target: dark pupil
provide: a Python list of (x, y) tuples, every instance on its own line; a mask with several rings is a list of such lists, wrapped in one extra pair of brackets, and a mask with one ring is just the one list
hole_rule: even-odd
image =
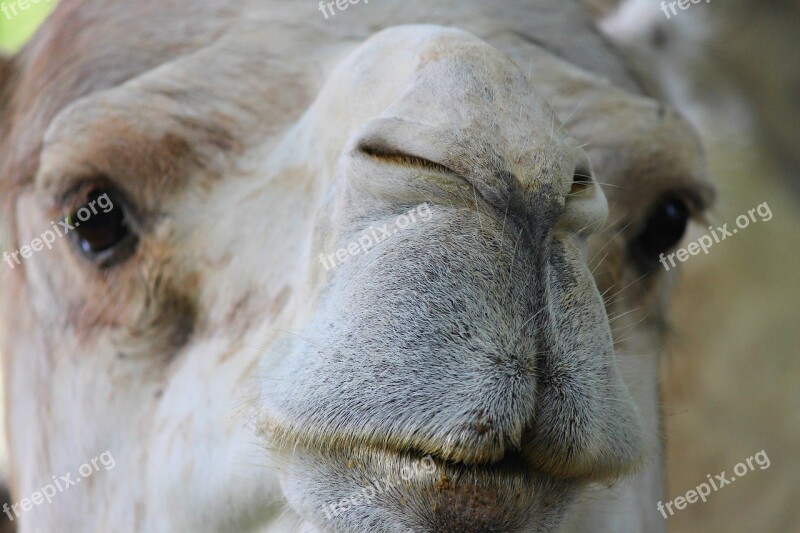
[(651, 215), (645, 228), (638, 240), (639, 246), (642, 252), (651, 259), (657, 259), (660, 254), (669, 250), (680, 242), (685, 232), (690, 214), (688, 208), (684, 202), (676, 199), (671, 199), (662, 202)]
[(73, 213), (70, 217), (70, 222), (79, 236), (79, 243), (83, 251), (87, 253), (98, 253), (113, 247), (125, 238), (129, 233), (122, 207), (115, 197), (107, 190), (99, 190), (89, 193), (86, 203)]

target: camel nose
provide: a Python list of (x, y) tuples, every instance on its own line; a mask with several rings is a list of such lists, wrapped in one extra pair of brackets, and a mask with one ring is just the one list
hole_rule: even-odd
[[(484, 42), (461, 32), (443, 30), (438, 39), (421, 52), (415, 83), (357, 134), (353, 147), (371, 167), (352, 168), (347, 177), (358, 185), (386, 191), (386, 182), (375, 183), (376, 176), (388, 173), (386, 167), (399, 163), (419, 169), (414, 186), (422, 188), (429, 179), (440, 189), (447, 175), (463, 180), (449, 191), (448, 201), (454, 203), (464, 196), (484, 200), (503, 233), (510, 217), (527, 237), (521, 246), (529, 255), (530, 275), (537, 294), (525, 318), (535, 341), (501, 349), (522, 351), (509, 359), (527, 364), (536, 378), (526, 386), (536, 390), (535, 405), (528, 405), (512, 417), (524, 428), (476, 414), (469, 425), (476, 443), (494, 430), (505, 442), (506, 454), (519, 454), (539, 468), (566, 477), (614, 477), (636, 462), (638, 454), (638, 426), (632, 402), (614, 364), (612, 341), (605, 312), (575, 237), (601, 228), (609, 212), (606, 198), (581, 147), (562, 128), (523, 72), (510, 59)], [(501, 460), (503, 455), (483, 452), (454, 454), (464, 461)], [(513, 403), (511, 395), (501, 401)], [(606, 415), (614, 411), (614, 421)]]
[[(409, 206), (429, 202), (431, 217), (373, 246), (367, 255), (343, 263), (325, 277), (315, 312), (302, 334), (314, 339), (323, 328), (326, 342), (310, 347), (296, 347), (286, 359), (290, 375), (304, 378), (275, 382), (265, 394), (265, 401), (284, 432), (312, 442), (327, 435), (350, 446), (428, 453), (451, 463), (476, 467), (520, 456), (537, 470), (561, 478), (610, 479), (634, 465), (640, 448), (638, 414), (617, 369), (608, 318), (576, 235), (600, 225), (606, 213), (605, 199), (580, 148), (564, 132), (521, 70), (506, 56), (470, 34), (443, 28), (402, 27), (384, 31), (369, 40), (338, 71), (317, 104), (328, 125), (342, 117), (347, 140), (323, 145), (325, 170), (335, 178), (333, 227), (319, 233), (341, 250), (372, 226), (388, 225)], [(386, 62), (391, 54), (407, 54), (405, 61)]]

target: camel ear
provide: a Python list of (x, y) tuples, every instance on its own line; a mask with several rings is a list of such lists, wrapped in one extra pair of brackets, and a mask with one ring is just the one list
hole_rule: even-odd
[[(0, 222), (4, 221), (4, 213), (8, 212), (8, 205), (6, 205), (6, 201), (9, 196), (4, 189), (6, 183), (4, 165), (8, 148), (6, 141), (8, 135), (11, 127), (11, 103), (13, 92), (13, 86), (15, 82), (17, 69), (13, 57), (7, 56), (0, 52)], [(2, 234), (0, 234), (0, 242), (2, 242)], [(0, 533), (4, 531), (0, 526)]]
[(5, 136), (8, 125), (8, 116), (12, 91), (12, 87), (16, 72), (14, 58), (0, 53), (0, 144)]
[[(13, 502), (12, 496), (6, 484), (4, 479), (0, 479), (0, 505), (6, 505), (11, 506)], [(0, 524), (0, 533), (14, 533), (17, 529), (14, 522), (7, 520), (3, 520)]]

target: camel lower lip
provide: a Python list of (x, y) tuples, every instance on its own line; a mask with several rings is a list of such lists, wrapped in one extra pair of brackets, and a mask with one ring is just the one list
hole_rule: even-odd
[(557, 523), (561, 513), (575, 492), (574, 483), (549, 477), (533, 470), (520, 461), (512, 459), (496, 464), (472, 467), (440, 461), (433, 458), (390, 451), (361, 450), (348, 454), (327, 455), (301, 450), (291, 459), (292, 471), (283, 481), (286, 494), (297, 495), (292, 503), (304, 507), (304, 514), (314, 517), (323, 530), (362, 531), (365, 523), (395, 524), (385, 531), (401, 531), (394, 526), (405, 526), (405, 530), (447, 532), (494, 531), (510, 533), (515, 531), (548, 530), (547, 524)]

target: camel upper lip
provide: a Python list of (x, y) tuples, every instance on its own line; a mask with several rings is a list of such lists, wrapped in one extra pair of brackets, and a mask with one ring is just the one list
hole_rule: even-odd
[(431, 438), (421, 439), (412, 435), (383, 434), (341, 428), (335, 432), (310, 430), (289, 421), (280, 421), (266, 414), (261, 414), (258, 425), (260, 433), (269, 440), (272, 447), (286, 451), (301, 447), (311, 450), (318, 450), (324, 454), (342, 450), (372, 450), (394, 454), (405, 454), (415, 456), (430, 456), (440, 461), (470, 468), (475, 468), (496, 466), (500, 467), (526, 463), (519, 453), (519, 441), (508, 436), (503, 441), (503, 445), (490, 446), (489, 442), (477, 442), (472, 446), (466, 443), (442, 442)]
[(496, 478), (514, 476), (521, 480), (528, 476), (553, 477), (548, 473), (537, 469), (516, 450), (512, 450), (497, 458), (469, 462), (453, 460), (439, 449), (432, 452), (395, 444), (389, 437), (378, 442), (377, 438), (362, 442), (348, 434), (326, 435), (311, 432), (302, 434), (293, 431), (286, 426), (278, 426), (274, 421), (270, 421), (267, 427), (262, 426), (262, 430), (268, 437), (271, 447), (285, 453), (300, 453), (324, 457), (334, 461), (342, 461), (349, 469), (356, 465), (363, 465), (366, 469), (390, 476), (394, 474), (392, 465), (396, 466), (426, 460), (433, 462), (437, 469), (462, 477), (467, 474), (473, 477), (474, 482)]

